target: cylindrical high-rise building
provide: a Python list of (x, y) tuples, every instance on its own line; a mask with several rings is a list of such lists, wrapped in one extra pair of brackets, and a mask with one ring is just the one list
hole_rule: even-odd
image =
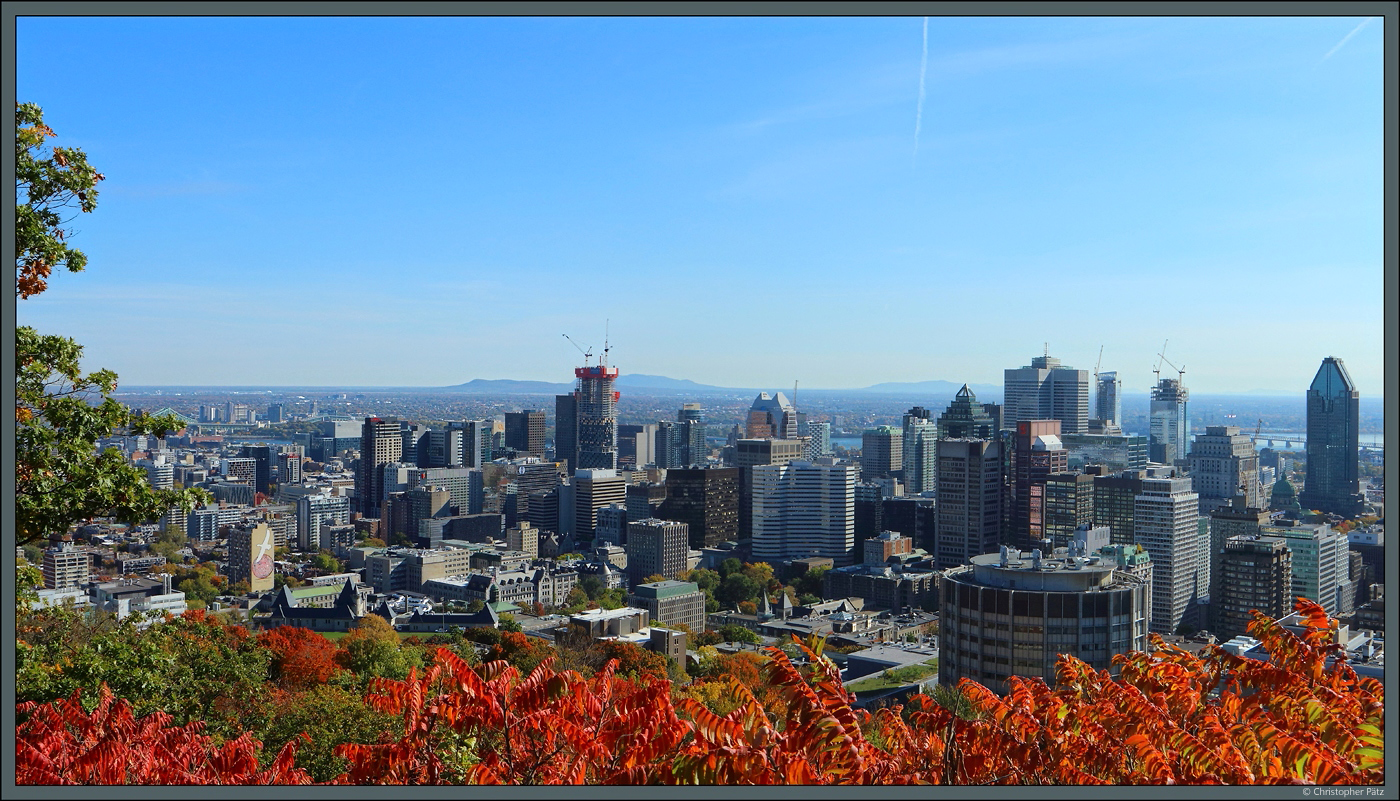
[(941, 582), (939, 682), (951, 686), (964, 677), (979, 682), (995, 692), (1004, 693), (1009, 676), (1040, 677), (1053, 687), (1056, 683), (1056, 662), (1059, 654), (1071, 654), (1099, 670), (1112, 670), (1113, 655), (1146, 648), (1150, 601), (1147, 581), (1104, 558), (1076, 549), (1057, 549), (1048, 555), (1002, 547), (1001, 552), (974, 556), (970, 564), (947, 571)]

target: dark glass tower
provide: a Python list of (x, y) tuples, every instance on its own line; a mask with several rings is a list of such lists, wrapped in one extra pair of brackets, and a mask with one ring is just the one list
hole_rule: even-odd
[(1303, 490), (1298, 499), (1302, 507), (1349, 516), (1361, 515), (1363, 504), (1359, 483), (1359, 395), (1342, 361), (1328, 356), (1322, 363), (1307, 393), (1307, 411), (1306, 476)]
[(937, 422), (939, 439), (971, 438), (986, 439), (997, 439), (998, 424), (987, 411), (984, 404), (978, 402), (975, 395), (965, 383), (956, 395), (953, 401)]

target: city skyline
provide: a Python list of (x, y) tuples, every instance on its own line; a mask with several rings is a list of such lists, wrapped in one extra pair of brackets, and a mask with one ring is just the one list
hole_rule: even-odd
[[(1126, 394), (1147, 392), (1163, 341), (1192, 393), (1303, 392), (1324, 356), (1342, 358), (1363, 397), (1382, 395), (1381, 26), (1358, 18), (929, 18), (925, 68), (919, 19), (41, 18), (18, 19), (17, 99), (40, 104), (60, 146), (80, 147), (106, 176), (96, 212), (73, 222), (73, 243), (91, 257), (86, 273), (55, 275), (46, 293), (19, 303), (19, 323), (75, 338), (86, 347), (85, 368), (116, 370), (123, 386), (449, 386), (478, 378), (563, 382), (583, 360), (560, 333), (602, 350), (605, 328), (621, 373), (664, 375), (716, 386), (843, 389), (932, 379), (988, 385), (1045, 351), (1073, 369), (1117, 371)], [(1328, 276), (1333, 293), (1310, 293), (1318, 275)], [(1254, 343), (1232, 354), (1220, 342)]]

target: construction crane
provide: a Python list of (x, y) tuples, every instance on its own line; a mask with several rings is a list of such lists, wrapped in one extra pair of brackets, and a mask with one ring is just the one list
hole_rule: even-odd
[(1252, 440), (1257, 443), (1260, 437), (1262, 431), (1262, 427), (1263, 423), (1262, 418), (1259, 418)]
[(561, 335), (578, 349), (584, 356), (585, 360), (585, 366), (587, 366), (588, 361), (586, 361), (592, 357), (592, 348), (590, 345), (587, 350), (586, 350), (570, 337), (566, 334)]
[(1100, 353), (1096, 362), (1094, 373), (1096, 383), (1098, 380), (1104, 346), (1101, 345)]
[(1181, 381), (1185, 371), (1184, 368), (1184, 363), (1179, 369), (1176, 365), (1165, 358), (1164, 354), (1159, 354), (1161, 360), (1178, 372), (1178, 381)]
[(1157, 364), (1153, 369), (1154, 377), (1154, 385), (1160, 381), (1160, 368), (1164, 357), (1163, 355), (1166, 349), (1169, 340), (1165, 339), (1162, 350), (1159, 354), (1159, 360)]

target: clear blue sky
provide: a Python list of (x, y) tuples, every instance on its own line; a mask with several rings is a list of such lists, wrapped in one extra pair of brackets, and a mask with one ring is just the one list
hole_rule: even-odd
[(1342, 357), (1364, 395), (1382, 393), (1382, 20), (1358, 18), (929, 18), (921, 114), (922, 17), (863, 19), (605, 19), (30, 18), (18, 20), (17, 98), (41, 105), (61, 144), (82, 147), (106, 177), (97, 211), (74, 224), (89, 270), (55, 277), (45, 295), (19, 303), (19, 322), (85, 343), (88, 368), (114, 368), (124, 384), (449, 385), (480, 377), (568, 381), (580, 357), (559, 334), (599, 347), (610, 318), (614, 361), (625, 372), (660, 374), (718, 385), (832, 388), (933, 379), (993, 383), (1044, 348), (1074, 367), (1117, 369), (1129, 391), (1147, 390), (1163, 339), (1194, 392), (1303, 391), (1325, 355)]

